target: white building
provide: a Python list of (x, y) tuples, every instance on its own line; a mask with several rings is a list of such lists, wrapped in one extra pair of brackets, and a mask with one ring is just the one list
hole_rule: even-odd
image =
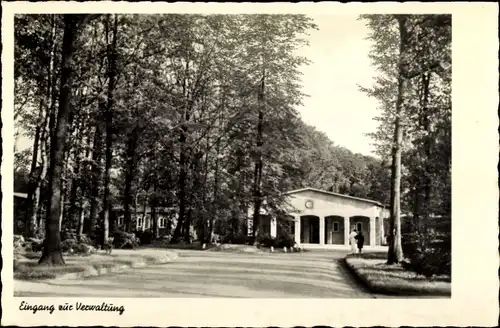
[[(362, 231), (365, 237), (365, 247), (370, 248), (385, 245), (385, 232), (390, 211), (382, 204), (376, 201), (310, 188), (306, 188), (287, 192), (286, 218), (281, 218), (289, 221), (291, 231), (296, 242), (304, 248), (341, 248), (349, 245), (349, 234), (354, 229)], [(259, 224), (262, 231), (268, 231), (272, 237), (277, 237), (277, 218), (268, 215), (263, 208)], [(249, 231), (253, 230), (253, 208), (248, 211), (248, 223)]]

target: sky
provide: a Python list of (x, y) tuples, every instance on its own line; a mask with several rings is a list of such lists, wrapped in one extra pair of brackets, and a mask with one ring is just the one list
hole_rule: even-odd
[[(366, 38), (369, 31), (364, 22), (357, 20), (358, 15), (311, 15), (319, 29), (310, 31), (308, 38), (309, 46), (302, 49), (299, 54), (309, 59), (311, 64), (302, 68), (303, 90), (308, 96), (303, 101), (304, 105), (299, 110), (301, 117), (306, 123), (327, 134), (334, 144), (344, 147), (355, 153), (375, 156), (372, 152), (371, 139), (364, 134), (374, 132), (378, 124), (373, 119), (377, 114), (377, 102), (358, 90), (358, 84), (369, 87), (375, 74), (368, 57), (370, 42)], [(32, 141), (24, 137), (20, 136), (17, 142), (17, 150), (32, 146)]]
[(365, 133), (374, 132), (378, 123), (372, 119), (377, 115), (377, 101), (358, 90), (358, 84), (366, 87), (370, 86), (376, 73), (368, 57), (370, 46), (370, 41), (366, 40), (369, 30), (365, 25), (364, 21), (357, 21), (358, 16), (336, 15), (311, 15), (319, 29), (311, 31), (308, 39), (310, 47), (304, 48), (299, 53), (313, 62), (302, 69), (303, 77), (303, 91), (310, 96), (303, 100), (304, 105), (299, 110), (303, 120), (308, 124), (315, 126), (317, 130), (324, 132), (337, 145), (345, 147), (355, 153), (374, 156), (373, 152), (372, 141)]

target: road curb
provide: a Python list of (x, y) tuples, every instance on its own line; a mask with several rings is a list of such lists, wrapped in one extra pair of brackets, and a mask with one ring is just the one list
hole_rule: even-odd
[(71, 273), (67, 273), (56, 277), (51, 280), (72, 280), (91, 277), (95, 277), (107, 274), (113, 273), (117, 273), (125, 271), (128, 269), (137, 268), (143, 268), (152, 265), (164, 264), (173, 261), (179, 257), (178, 253), (170, 251), (169, 250), (165, 256), (161, 256), (155, 257), (150, 255), (138, 256), (137, 255), (138, 259), (128, 264), (118, 264), (114, 266), (105, 268), (96, 268), (92, 266), (86, 267), (83, 271), (79, 272)]

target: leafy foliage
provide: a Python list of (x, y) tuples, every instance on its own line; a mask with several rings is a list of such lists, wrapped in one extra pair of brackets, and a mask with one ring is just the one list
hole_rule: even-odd
[[(379, 101), (380, 116), (375, 119), (380, 122), (378, 130), (372, 136), (381, 157), (387, 159), (392, 155), (393, 173), (391, 179), (395, 179), (397, 172), (402, 172), (401, 186), (393, 184), (393, 193), (395, 188), (402, 191), (401, 209), (412, 217), (412, 230), (415, 234), (407, 237), (420, 239), (423, 244), (419, 251), (407, 249), (414, 262), (423, 263), (430, 260), (434, 255), (426, 252), (430, 245), (424, 232), (429, 224), (430, 218), (435, 216), (450, 217), (451, 213), (451, 15), (365, 15), (360, 18), (365, 20), (371, 31), (370, 39), (373, 45), (370, 57), (380, 73), (372, 87), (360, 89)], [(400, 199), (392, 199), (391, 208), (399, 207)], [(448, 262), (439, 255), (435, 255), (445, 268)], [(397, 129), (402, 129), (402, 141), (396, 138)], [(451, 226), (445, 233), (451, 235)], [(394, 222), (400, 218), (393, 214)], [(400, 160), (394, 155), (399, 151)], [(444, 251), (444, 258), (450, 254)], [(424, 263), (417, 267), (426, 267)], [(416, 257), (423, 256), (419, 261)]]
[[(35, 189), (44, 190), (52, 177), (34, 174), (47, 170), (56, 132), (64, 54), (62, 49), (66, 15), (16, 15), (15, 62), (16, 124), (24, 135), (35, 141), (29, 152), (16, 154), (17, 171), (39, 178), (30, 190), (33, 213), (41, 214), (54, 190), (61, 191), (62, 227), (76, 230), (76, 239), (86, 235), (100, 243), (107, 232), (114, 235), (115, 247), (137, 247), (139, 232), (133, 236), (139, 208), (149, 208), (154, 216), (164, 207), (176, 208), (178, 216), (171, 241), (190, 240), (195, 228), (199, 239), (208, 240), (213, 232), (220, 233), (233, 242), (245, 242), (247, 210), (258, 201), (270, 212), (276, 212), (285, 200), (281, 192), (308, 186), (388, 202), (389, 171), (385, 163), (373, 158), (356, 154), (337, 146), (322, 133), (302, 122), (296, 108), (304, 97), (300, 81), (300, 68), (309, 61), (297, 55), (297, 50), (307, 45), (304, 36), (317, 26), (305, 15), (119, 15), (83, 15), (75, 26), (67, 128), (63, 153), (61, 187), (41, 193), (38, 203)], [(158, 236), (158, 225), (152, 227), (152, 235), (142, 233), (143, 243)], [(116, 231), (118, 217), (123, 213), (125, 221), (124, 231)], [(42, 225), (31, 219), (30, 230), (43, 232)]]

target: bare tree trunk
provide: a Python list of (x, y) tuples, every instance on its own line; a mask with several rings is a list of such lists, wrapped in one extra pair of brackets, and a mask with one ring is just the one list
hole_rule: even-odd
[[(89, 233), (93, 233), (98, 220), (99, 206), (99, 188), (101, 176), (102, 175), (101, 168), (102, 146), (102, 130), (101, 123), (99, 117), (96, 120), (96, 126), (95, 130), (93, 143), (92, 162), (92, 172), (91, 183), (90, 208), (89, 219), (86, 223), (88, 224), (84, 228), (84, 232)], [(99, 107), (99, 111), (104, 110), (105, 104), (100, 100)]]
[(84, 203), (83, 202), (81, 207), (80, 207), (78, 224), (77, 233), (77, 237), (80, 241), (83, 235), (85, 220), (85, 210), (86, 204)]
[(219, 196), (219, 160), (220, 146), (220, 142), (218, 139), (216, 147), (216, 160), (215, 164), (214, 183), (214, 194), (212, 210), (212, 214), (209, 223), (209, 237), (211, 241), (213, 238), (214, 227), (214, 223), (216, 219), (218, 214)]
[[(79, 150), (76, 146), (74, 153), (75, 160), (74, 177), (71, 183), (71, 188), (69, 196), (69, 217), (71, 224), (72, 228), (78, 227), (79, 217), (79, 213), (81, 212), (82, 202), (82, 198), (78, 197), (80, 184), (80, 176), (79, 178), (81, 162), (79, 154), (78, 155)], [(80, 140), (81, 136), (79, 132), (77, 135), (77, 140)]]
[[(33, 154), (31, 166), (29, 179), (30, 181), (29, 185), (29, 189), (27, 199), (27, 210), (25, 216), (25, 224), (26, 230), (25, 232), (27, 236), (32, 237), (36, 234), (37, 228), (37, 212), (34, 206), (34, 201), (33, 199), (38, 185), (39, 177), (39, 172), (37, 172), (38, 152), (40, 144), (41, 132), (41, 128), (39, 124), (36, 128), (33, 149)], [(40, 110), (39, 117), (43, 117), (43, 101), (40, 105)]]
[(431, 153), (432, 142), (431, 137), (430, 120), (429, 116), (430, 116), (428, 105), (429, 89), (431, 74), (429, 73), (424, 73), (423, 76), (423, 108), (422, 108), (424, 117), (423, 120), (423, 125), (426, 135), (424, 136), (425, 140), (424, 149), (425, 147), (425, 163), (424, 186), (424, 222), (421, 223), (425, 231), (430, 213), (431, 203), (431, 173), (431, 160), (432, 162)]
[(35, 184), (32, 190), (28, 195), (28, 204), (30, 204), (31, 213), (29, 227), (30, 227), (29, 234), (30, 236), (34, 236), (41, 228), (39, 223), (40, 219), (38, 215), (40, 210), (40, 190), (47, 173), (49, 164), (46, 158), (47, 154), (49, 151), (50, 133), (50, 129), (48, 125), (51, 114), (55, 112), (55, 95), (54, 88), (55, 78), (56, 74), (53, 74), (54, 67), (55, 47), (55, 30), (56, 28), (54, 15), (51, 24), (51, 47), (48, 72), (47, 77), (47, 99), (45, 103), (46, 107), (46, 113), (43, 115), (43, 105), (40, 109), (40, 119), (43, 117), (43, 122), (40, 122), (36, 132), (33, 159), (31, 170), (32, 173), (36, 167), (38, 159), (38, 149), (40, 149), (41, 169), (37, 175)]
[[(134, 203), (134, 216), (137, 226), (138, 212), (138, 199), (139, 193), (136, 191)], [(131, 225), (126, 228), (128, 229), (127, 232), (131, 232), (132, 230), (132, 222), (131, 220), (130, 224)]]
[(132, 190), (132, 185), (135, 177), (136, 167), (137, 166), (136, 151), (138, 135), (137, 127), (134, 126), (133, 130), (129, 138), (127, 148), (127, 166), (125, 179), (124, 202), (124, 219), (126, 227), (126, 231), (130, 231), (132, 217), (131, 216), (131, 206), (133, 201)]
[(159, 238), (159, 234), (158, 221), (156, 210), (157, 202), (158, 198), (156, 193), (157, 193), (157, 172), (156, 148), (156, 143), (154, 143), (153, 146), (153, 153), (154, 169), (154, 173), (155, 177), (153, 183), (153, 198), (151, 202), (151, 215), (152, 225), (153, 239), (155, 239)]
[(64, 205), (65, 201), (65, 185), (64, 181), (63, 181), (61, 189), (61, 196), (60, 201), (61, 201), (60, 205), (61, 211), (60, 209), (59, 224), (59, 231), (62, 231), (62, 225), (64, 213), (65, 207)]
[(142, 216), (143, 220), (141, 228), (141, 231), (144, 231), (145, 229), (146, 222), (147, 208), (148, 200), (149, 198), (146, 194), (143, 204), (143, 211)]
[(259, 220), (260, 211), (262, 204), (261, 186), (262, 182), (263, 156), (262, 152), (263, 142), (263, 132), (264, 110), (265, 81), (265, 69), (263, 71), (260, 88), (258, 94), (258, 102), (259, 108), (257, 128), (257, 135), (256, 150), (257, 154), (254, 172), (254, 189), (253, 193), (254, 199), (253, 230), (253, 234), (257, 239), (259, 232), (259, 228), (260, 224), (258, 224)]
[(54, 139), (52, 140), (50, 156), (51, 162), (49, 176), (49, 186), (50, 194), (46, 227), (46, 236), (42, 255), (39, 260), (39, 264), (54, 265), (65, 265), (61, 250), (61, 242), (59, 224), (62, 176), (64, 165), (64, 154), (70, 109), (71, 89), (73, 74), (72, 70), (73, 62), (74, 46), (77, 36), (77, 30), (78, 16), (72, 15), (64, 15), (64, 31), (62, 53), (61, 85), (60, 89), (58, 117), (55, 127)]
[[(208, 219), (207, 212), (208, 211), (204, 210), (201, 219), (202, 220), (200, 232), (201, 232), (200, 240), (202, 244), (210, 242), (208, 235)], [(207, 139), (205, 155), (204, 163), (203, 176), (203, 186), (207, 186), (208, 176), (208, 170), (209, 146), (210, 138), (207, 134)], [(202, 203), (203, 209), (207, 209), (207, 188), (203, 188), (202, 193), (203, 191), (202, 198)]]
[(406, 16), (398, 16), (400, 36), (399, 71), (398, 78), (398, 91), (396, 107), (396, 115), (392, 155), (391, 202), (390, 240), (387, 264), (400, 263), (403, 259), (403, 254), (401, 240), (401, 220), (400, 216), (401, 188), (401, 150), (403, 133), (401, 123), (401, 119), (403, 108), (404, 94), (406, 86), (406, 78), (404, 77), (405, 63), (406, 23)]
[[(113, 35), (112, 44), (108, 44), (108, 56), (109, 60), (108, 73), (108, 95), (107, 93), (108, 101), (105, 113), (106, 135), (106, 146), (105, 165), (104, 184), (103, 207), (104, 211), (103, 224), (103, 235), (102, 244), (103, 246), (108, 243), (109, 232), (110, 190), (110, 181), (111, 175), (113, 131), (112, 123), (113, 119), (113, 102), (114, 104), (113, 94), (115, 86), (116, 69), (116, 62), (117, 24), (117, 15), (114, 15)], [(108, 19), (106, 19), (106, 39), (108, 42), (108, 31), (109, 33)]]
[[(185, 123), (181, 128), (179, 138), (180, 147), (179, 166), (178, 191), (179, 209), (177, 222), (171, 242), (174, 243), (178, 242), (182, 235), (182, 229), (186, 214), (186, 185), (188, 173), (188, 157), (187, 152), (188, 152), (186, 140), (187, 140), (188, 128)], [(184, 102), (184, 121), (187, 123), (190, 119), (190, 112), (187, 106), (187, 100)], [(187, 80), (185, 76), (183, 83), (183, 96), (187, 99), (186, 88), (187, 86)], [(189, 72), (189, 58), (187, 58), (186, 69), (186, 73)]]

